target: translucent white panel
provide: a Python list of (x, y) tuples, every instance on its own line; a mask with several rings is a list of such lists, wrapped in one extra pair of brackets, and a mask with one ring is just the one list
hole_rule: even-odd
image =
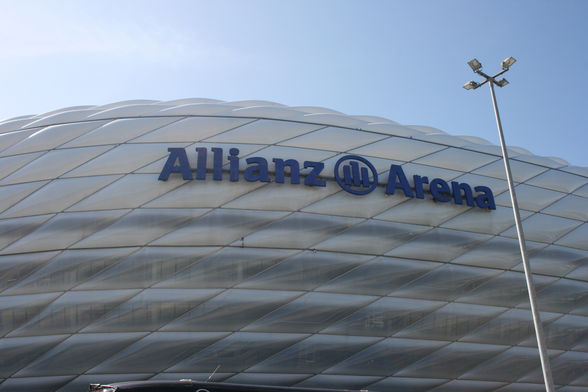
[[(191, 332), (155, 332), (136, 342), (92, 369), (88, 373), (115, 373), (122, 372), (126, 373), (149, 372), (158, 373), (174, 365), (225, 336), (225, 333), (199, 332), (195, 333)], [(190, 372), (196, 369), (204, 372), (208, 370), (199, 366), (185, 370)], [(242, 350), (244, 347), (236, 347), (233, 349)], [(217, 365), (213, 365), (212, 372)], [(145, 358), (150, 358), (146, 362)], [(225, 361), (222, 366), (226, 366)]]
[[(460, 171), (451, 170), (438, 167), (424, 165), (420, 164), (412, 163), (407, 163), (401, 166), (408, 179), (410, 184), (413, 184), (413, 175), (427, 176), (431, 180), (435, 178), (441, 178), (447, 181), (453, 180), (455, 178), (464, 174)], [(486, 185), (485, 183), (475, 184), (474, 182), (472, 186), (479, 185)], [(388, 183), (387, 178), (383, 178), (384, 182)], [(425, 190), (429, 186), (425, 185)]]
[(164, 146), (157, 144), (124, 144), (116, 147), (75, 169), (66, 174), (67, 177), (89, 176), (95, 175), (114, 174), (124, 174), (132, 172), (137, 169), (169, 155), (168, 148), (172, 148), (185, 147), (185, 144), (170, 144)]
[[(480, 152), (484, 153), (498, 157), (502, 156), (501, 148), (497, 145), (485, 144), (480, 144), (473, 143), (469, 144), (466, 144), (463, 148), (468, 150)], [(514, 157), (520, 154), (516, 154), (510, 155), (509, 153), (509, 157)]]
[[(556, 349), (569, 350), (578, 345), (586, 345), (588, 342), (588, 331), (585, 329), (588, 324), (588, 317), (569, 315), (564, 315), (564, 316), (556, 320), (545, 327), (545, 337), (548, 347)], [(588, 361), (588, 352), (586, 358)]]
[(116, 308), (100, 319), (87, 326), (82, 332), (114, 332), (155, 331), (164, 325), (182, 315), (217, 294), (220, 290), (201, 290), (197, 289), (187, 290), (153, 289), (147, 289)]
[(444, 150), (419, 159), (415, 161), (417, 163), (439, 167), (464, 172), (468, 172), (474, 169), (488, 164), (498, 159), (497, 156), (479, 153), (462, 149), (452, 148), (451, 147)]
[(56, 390), (74, 378), (74, 376), (54, 376), (50, 377), (9, 378), (0, 385), (0, 392), (18, 392), (41, 391), (45, 391), (51, 388), (51, 390)]
[[(29, 130), (17, 131), (8, 133), (0, 134), (0, 151), (3, 151), (9, 148), (13, 145), (17, 143), (26, 138), (32, 134), (38, 131), (38, 129), (31, 129)], [(10, 153), (5, 155), (11, 155)]]
[[(551, 366), (553, 375), (554, 383), (562, 385), (568, 384), (586, 375), (586, 369), (588, 369), (588, 355), (584, 352), (566, 352), (551, 360)], [(536, 382), (542, 382), (543, 380), (541, 370), (536, 368), (528, 375), (519, 381)], [(576, 389), (570, 386), (558, 389), (562, 391), (572, 392)], [(579, 391), (585, 390), (585, 388), (579, 389)]]
[(300, 111), (294, 110), (288, 107), (280, 106), (274, 106), (258, 105), (260, 106), (243, 107), (241, 108), (233, 109), (231, 114), (235, 116), (244, 117), (270, 118), (285, 119), (300, 119), (305, 113)]
[[(344, 115), (332, 113), (328, 113), (323, 111), (322, 113), (314, 113), (308, 114), (304, 116), (304, 121), (315, 123), (332, 125), (346, 127), (358, 128), (366, 124), (366, 122)], [(298, 107), (293, 109), (299, 109)]]
[[(481, 304), (502, 306), (511, 307), (523, 302), (528, 302), (528, 295), (524, 275), (521, 273), (507, 271), (491, 279), (486, 283), (467, 294), (460, 297), (458, 301)], [(536, 290), (539, 291), (557, 279), (553, 277), (535, 276), (534, 279)]]
[(311, 376), (311, 374), (265, 373), (239, 373), (223, 381), (230, 383), (238, 383), (256, 385), (260, 385), (289, 386), (306, 379)]
[(391, 137), (384, 140), (376, 142), (349, 152), (360, 155), (364, 155), (384, 158), (393, 159), (406, 162), (432, 153), (447, 148), (444, 146), (423, 142), (412, 139), (396, 137)]
[[(471, 208), (466, 212), (442, 224), (441, 227), (452, 229), (481, 233), (493, 234), (501, 232), (515, 225), (513, 212), (511, 208), (497, 206), (496, 210), (492, 210), (476, 208)], [(532, 212), (520, 210), (521, 219), (524, 219), (532, 214)]]
[(585, 185), (579, 188), (573, 192), (575, 194), (583, 197), (588, 198), (588, 184)]
[[(144, 206), (148, 208), (190, 208), (213, 207), (218, 207), (245, 194), (251, 193), (256, 189), (262, 187), (267, 184), (260, 182), (249, 182), (243, 181), (238, 184), (228, 181), (181, 181), (184, 183), (175, 189), (168, 192), (150, 202)], [(268, 201), (264, 196), (263, 201)]]
[[(186, 98), (175, 99), (166, 101), (161, 101), (161, 103), (171, 105), (181, 106), (191, 104), (213, 104), (217, 103), (220, 104), (224, 101), (214, 99), (198, 97), (190, 97)], [(171, 109), (163, 109), (166, 110), (172, 110)]]
[(9, 377), (14, 373), (31, 362), (40, 355), (47, 351), (66, 338), (66, 335), (54, 335), (50, 336), (27, 337), (21, 338), (6, 338), (0, 339), (0, 350), (3, 354), (0, 357), (0, 377)]
[(23, 325), (9, 334), (12, 336), (49, 335), (63, 333), (74, 333), (86, 326), (105, 314), (111, 311), (126, 300), (137, 293), (137, 290), (113, 290), (103, 291), (66, 292)]
[(388, 196), (390, 199), (395, 198), (405, 201), (374, 217), (377, 219), (431, 226), (436, 226), (461, 213), (470, 209), (465, 205), (456, 205), (452, 203), (440, 203), (429, 200), (424, 200), (411, 198), (407, 198), (401, 194)]
[(172, 367), (168, 370), (172, 372), (189, 372), (195, 369), (205, 372), (213, 372), (218, 364), (220, 363), (225, 372), (239, 372), (251, 367), (282, 350), (298, 342), (308, 336), (300, 334), (249, 333), (237, 332), (210, 346)]
[[(121, 248), (119, 249), (105, 249), (95, 250), (91, 249), (79, 251), (65, 251), (55, 257), (57, 252), (44, 252), (40, 254), (29, 254), (20, 256), (21, 259), (25, 256), (35, 255), (37, 259), (43, 260), (52, 257), (51, 261), (43, 266), (11, 288), (6, 292), (11, 294), (18, 293), (29, 293), (42, 292), (65, 291), (85, 281), (118, 261), (136, 249), (137, 248)], [(36, 264), (34, 259), (29, 263)]]
[(320, 335), (314, 335), (274, 355), (249, 369), (254, 372), (293, 372), (302, 373), (306, 372), (314, 374), (318, 373), (332, 366), (351, 355), (376, 342), (379, 338), (348, 336)]
[(79, 374), (84, 372), (99, 363), (110, 357), (115, 353), (137, 340), (141, 338), (144, 334), (138, 333), (111, 333), (107, 334), (80, 334), (74, 335), (63, 342), (53, 349), (48, 352), (24, 369), (17, 373), (18, 376), (37, 376), (71, 374)]
[(272, 101), (260, 100), (239, 100), (241, 101), (236, 101), (226, 102), (229, 104), (244, 108), (246, 107), (267, 106), (284, 107), (286, 106)]
[(198, 116), (215, 115), (219, 113), (227, 112), (238, 107), (235, 105), (231, 105), (217, 101), (219, 103), (211, 102), (204, 102), (188, 103), (164, 109), (157, 113), (153, 113), (153, 115), (187, 116)]
[(390, 377), (369, 386), (369, 391), (379, 392), (392, 391), (396, 390), (401, 391), (413, 391), (415, 392), (428, 391), (434, 387), (447, 382), (448, 380), (444, 379), (426, 378), (416, 378), (394, 377)]
[(86, 107), (81, 106), (72, 108), (74, 110), (60, 110), (53, 114), (45, 116), (37, 120), (27, 124), (27, 127), (36, 126), (45, 126), (54, 124), (58, 124), (69, 123), (86, 120), (88, 116), (98, 112), (100, 110), (90, 107), (86, 106)]
[[(577, 307), (582, 306), (588, 299), (588, 282), (578, 281), (563, 278), (550, 285), (543, 290), (538, 292), (538, 306), (541, 311), (548, 311), (559, 312), (561, 313), (570, 311)], [(524, 307), (528, 307), (526, 303)]]
[(412, 239), (416, 236), (431, 229), (426, 226), (419, 226), (392, 222), (373, 220), (369, 220), (353, 226), (339, 235), (333, 235), (327, 240), (315, 245), (316, 249), (335, 251), (381, 255), (394, 248)]
[[(565, 194), (537, 187), (524, 184), (519, 184), (515, 189), (518, 204), (521, 209), (533, 211), (539, 211), (565, 196)], [(505, 192), (495, 198), (495, 200), (497, 205), (511, 207), (510, 192)]]
[(586, 240), (588, 237), (588, 224), (584, 223), (570, 232), (566, 235), (559, 239), (559, 240), (555, 243), (559, 245), (588, 250), (588, 241)]
[(384, 135), (356, 130), (352, 130), (334, 127), (328, 127), (280, 143), (281, 145), (306, 148), (310, 148), (337, 151), (345, 151), (375, 142), (387, 137)]
[(304, 333), (315, 333), (323, 329), (354, 312), (360, 308), (374, 301), (377, 297), (369, 296), (332, 294), (328, 293), (308, 293), (268, 314), (261, 318), (258, 318), (242, 330), (244, 331), (259, 332), (281, 332)]
[[(530, 260), (531, 268), (534, 273), (546, 274), (558, 276), (564, 276), (569, 272), (583, 265), (588, 264), (588, 252), (559, 246), (551, 245), (532, 255), (531, 254)], [(516, 270), (523, 271), (523, 266), (521, 262), (517, 267), (513, 268)]]
[(560, 170), (570, 173), (577, 174), (581, 176), (588, 177), (588, 168), (584, 166), (579, 166), (570, 165), (560, 168)]
[(414, 364), (395, 374), (401, 376), (424, 377), (445, 377), (456, 378), (483, 362), (507, 349), (507, 346), (498, 346), (486, 344), (476, 344), (456, 342), (444, 347)]
[(129, 174), (102, 189), (76, 204), (68, 210), (73, 211), (96, 210), (119, 208), (136, 208), (151, 200), (166, 193), (182, 184), (181, 182), (167, 181), (158, 181), (155, 176), (148, 174)]
[(5, 133), (14, 131), (20, 129), (32, 121), (34, 121), (34, 116), (30, 115), (24, 115), (26, 116), (21, 116), (10, 119), (0, 122), (0, 133)]
[(504, 180), (499, 179), (492, 177), (478, 175), (470, 173), (467, 173), (455, 179), (455, 181), (462, 183), (466, 183), (474, 185), (483, 185), (488, 186), (492, 190), (494, 195), (496, 196), (508, 190), (508, 183)]
[(316, 202), (302, 209), (301, 211), (314, 213), (365, 218), (371, 218), (393, 206), (400, 203), (404, 202), (408, 199), (402, 195), (385, 195), (383, 189), (377, 189), (368, 196), (363, 197), (351, 194), (345, 191), (341, 191)]
[(250, 240), (251, 236), (249, 234), (283, 217), (288, 214), (287, 212), (267, 211), (254, 211), (222, 209), (217, 209), (192, 222), (183, 228), (166, 235), (151, 244), (156, 245), (197, 246), (197, 245), (210, 246), (231, 244), (233, 241), (240, 240), (242, 246), (250, 246)]
[[(401, 298), (386, 297), (382, 298), (350, 315), (339, 322), (325, 329), (323, 333), (346, 335), (389, 336), (414, 323), (447, 303), (439, 301), (431, 301)], [(389, 366), (390, 362), (386, 361), (382, 366)], [(396, 350), (389, 353), (397, 354)], [(375, 362), (370, 359), (372, 364), (381, 362)], [(368, 374), (377, 374), (375, 373), (365, 373)], [(332, 372), (337, 369), (331, 369)]]
[(20, 327), (29, 321), (34, 317), (52, 301), (62, 293), (51, 293), (49, 294), (17, 295), (9, 296), (0, 296), (0, 320), (3, 320), (0, 324), (0, 334), (5, 335), (11, 331)]
[(419, 235), (414, 239), (388, 252), (387, 255), (399, 257), (439, 261), (449, 261), (475, 247), (487, 240), (491, 238), (489, 235), (472, 233), (446, 229), (437, 228)]
[[(230, 289), (225, 291), (174, 321), (165, 326), (160, 330), (167, 331), (238, 331), (248, 324), (255, 321), (299, 296), (301, 292), (283, 291), (243, 290)], [(271, 332), (267, 328), (263, 332)], [(279, 330), (270, 330), (274, 333)]]
[(306, 388), (344, 388), (348, 389), (350, 388), (358, 390), (380, 379), (380, 377), (376, 376), (339, 375), (331, 375), (321, 374), (310, 377), (296, 385), (297, 387)]
[(501, 382), (478, 381), (472, 380), (452, 380), (445, 384), (438, 386), (431, 391), (438, 392), (490, 392), (495, 391), (499, 388), (505, 385), (505, 383)]
[(426, 134), (440, 134), (447, 135), (447, 133), (437, 128), (436, 128), (429, 126), (419, 125), (410, 124), (406, 125), (406, 126), (420, 131)]
[(143, 247), (137, 252), (122, 260), (112, 267), (96, 275), (90, 280), (77, 287), (83, 290), (94, 289), (145, 288), (172, 276), (198, 260), (203, 256), (218, 250), (218, 248), (200, 247), (171, 248)]
[(295, 106), (290, 108), (307, 113), (325, 113), (338, 114), (342, 114), (341, 112), (331, 109), (322, 107), (314, 106)]
[[(54, 213), (58, 213), (66, 209), (75, 203), (116, 180), (120, 176), (96, 176), (71, 179), (55, 179), (20, 202), (0, 215), (0, 217), (4, 218)], [(34, 184), (39, 185), (39, 183)]]
[(0, 177), (4, 178), (5, 177), (42, 155), (41, 151), (36, 153), (24, 154), (20, 155), (5, 157), (0, 158)]
[[(219, 251), (210, 254), (166, 280), (161, 281), (154, 286), (156, 287), (188, 288), (197, 287), (221, 288), (232, 287), (259, 274), (297, 252), (288, 250), (245, 248), (224, 248)], [(288, 287), (279, 287), (283, 289)]]
[[(300, 164), (307, 160), (312, 161), (322, 161), (334, 155), (334, 152), (330, 151), (305, 149), (295, 147), (277, 146), (270, 146), (256, 152), (251, 156), (262, 157), (271, 162), (273, 158), (292, 159), (296, 159)], [(301, 173), (305, 173), (306, 171), (302, 169), (302, 164), (301, 166)], [(321, 175), (325, 175), (328, 173), (321, 173)]]
[(58, 249), (64, 249), (91, 234), (111, 224), (128, 211), (122, 210), (116, 211), (110, 211), (83, 213), (63, 213), (48, 221), (42, 226), (33, 232), (25, 236), (20, 235), (21, 239), (4, 249), (2, 253), (17, 253), (39, 251)]
[(400, 259), (388, 257), (379, 257), (352, 270), (320, 288), (317, 290), (343, 293), (366, 294), (371, 295), (385, 295), (433, 269), (439, 267), (439, 263)]
[(116, 144), (123, 143), (129, 140), (179, 120), (181, 118), (134, 118), (132, 119), (120, 119), (108, 122), (104, 125), (77, 138), (63, 145), (64, 148), (110, 144)]
[(59, 252), (41, 252), (43, 253), (38, 253), (15, 255), (8, 255), (0, 256), (0, 292), (12, 286), (19, 284), (20, 281), (28, 276), (33, 271), (52, 258), (56, 256)]
[(41, 182), (36, 182), (12, 185), (2, 186), (0, 188), (0, 211), (4, 211), (47, 183), (47, 181), (39, 181)]
[(556, 215), (561, 217), (565, 217), (579, 220), (588, 221), (588, 198), (571, 195), (568, 195), (542, 211), (545, 213)]
[(89, 147), (70, 149), (53, 150), (46, 153), (2, 180), (0, 184), (9, 184), (52, 179), (60, 176), (72, 169), (107, 151), (111, 147), (107, 146), (100, 146), (96, 147)]
[(588, 261), (587, 263), (585, 259), (581, 261), (581, 265), (576, 268), (566, 275), (567, 278), (588, 281)]
[(330, 183), (325, 187), (310, 187), (300, 184), (290, 185), (287, 179), (285, 184), (270, 184), (253, 191), (225, 204), (224, 207), (229, 208), (257, 209), (262, 210), (279, 210), (296, 211), (318, 200), (321, 200), (333, 193), (341, 190), (336, 184)]
[(428, 340), (420, 340), (388, 338), (377, 343), (341, 362), (333, 367), (326, 370), (327, 373), (333, 373), (386, 376), (393, 374), (403, 369), (407, 366), (421, 359), (447, 344), (447, 342)]
[(480, 268), (452, 265), (448, 264), (436, 269), (413, 281), (401, 288), (392, 292), (391, 295), (413, 298), (419, 298), (437, 300), (453, 300), (472, 291), (500, 273), (500, 271)]
[(146, 103), (129, 101), (122, 105), (118, 105), (115, 107), (109, 108), (89, 116), (90, 119), (107, 119), (121, 117), (136, 117), (155, 112), (158, 112), (166, 108), (171, 107), (171, 105), (168, 105), (156, 103)]
[(397, 136), (401, 136), (410, 137), (414, 136), (421, 135), (421, 132), (398, 124), (388, 123), (369, 123), (371, 124), (362, 125), (361, 129), (363, 130), (372, 131), (385, 134)]
[(83, 122), (67, 124), (62, 124), (50, 126), (39, 130), (32, 134), (22, 141), (14, 145), (10, 148), (4, 151), (4, 154), (9, 155), (20, 154), (53, 149), (61, 145), (74, 138), (84, 134), (104, 124), (105, 122), (93, 121)]
[[(518, 240), (500, 237), (494, 237), (488, 241), (479, 245), (473, 249), (454, 259), (452, 263), (473, 265), (474, 266), (509, 269), (521, 262), (520, 250)], [(546, 244), (526, 241), (527, 252), (530, 256), (546, 246)]]
[(454, 341), (473, 331), (490, 320), (507, 310), (507, 308), (457, 303), (450, 303), (424, 317), (413, 324), (397, 332), (394, 336), (399, 337), (426, 339), (433, 339), (449, 341)]
[(586, 184), (587, 180), (585, 177), (563, 172), (559, 170), (550, 170), (526, 182), (529, 183), (527, 184), (569, 193)]
[[(566, 234), (582, 224), (581, 221), (567, 219), (539, 213), (522, 220), (525, 236), (529, 240), (541, 242), (552, 243), (556, 241)], [(513, 227), (500, 234), (507, 237), (517, 238), (517, 235), (515, 227)]]
[[(45, 222), (50, 219), (54, 215), (45, 215), (39, 216), (12, 219), (0, 220), (0, 248), (4, 248), (8, 245), (32, 232), (41, 226)], [(5, 254), (11, 252), (2, 251), (1, 253)]]
[[(523, 182), (547, 170), (545, 167), (530, 164), (514, 160), (510, 160), (510, 164), (512, 173), (513, 181), (518, 182)], [(474, 170), (473, 173), (484, 176), (493, 177), (506, 180), (506, 177), (503, 159), (500, 159), (492, 163), (481, 168)]]
[(209, 209), (141, 209), (133, 211), (116, 222), (112, 225), (86, 238), (74, 246), (78, 248), (110, 247), (123, 246), (144, 245), (170, 232), (181, 228), (189, 222), (210, 211)]
[(154, 142), (195, 142), (206, 138), (240, 126), (255, 120), (249, 119), (228, 118), (214, 117), (191, 117), (160, 128), (144, 135), (134, 139), (133, 142), (143, 143)]
[(568, 162), (561, 158), (552, 157), (548, 157), (533, 155), (525, 154), (521, 154), (516, 157), (517, 160), (519, 160), (539, 165), (553, 168), (557, 168), (569, 165)]
[(296, 212), (247, 236), (244, 240), (245, 246), (262, 247), (273, 247), (288, 248), (307, 249), (312, 246), (347, 229), (360, 221), (359, 219)]
[(362, 255), (352, 255), (330, 252), (322, 252), (304, 251), (279, 262), (279, 263), (265, 270), (245, 281), (237, 287), (242, 288), (304, 290), (311, 290), (322, 284), (327, 282), (368, 260), (371, 257)]
[(512, 347), (493, 358), (481, 364), (464, 375), (464, 378), (493, 380), (500, 381), (511, 382), (516, 381), (531, 371), (541, 366), (538, 352), (536, 348), (518, 347)]
[(243, 125), (232, 130), (206, 139), (206, 141), (212, 143), (216, 142), (235, 143), (257, 143), (272, 144), (304, 134), (323, 127), (320, 125), (294, 122), (286, 121), (268, 120), (259, 119), (259, 120)]

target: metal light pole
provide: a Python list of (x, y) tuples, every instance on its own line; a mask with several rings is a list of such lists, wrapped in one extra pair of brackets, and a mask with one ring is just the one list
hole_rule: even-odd
[(511, 65), (515, 63), (516, 59), (510, 57), (502, 61), (502, 70), (493, 76), (490, 76), (481, 71), (482, 66), (480, 62), (475, 58), (467, 63), (474, 72), (486, 79), (481, 84), (473, 81), (467, 82), (463, 87), (468, 90), (475, 89), (487, 83), (489, 84), (492, 100), (501, 146), (502, 153), (516, 227), (527, 287), (540, 358), (545, 386), (547, 392), (554, 392), (554, 387), (549, 360), (546, 347), (542, 325), (536, 302), (536, 293), (527, 253), (525, 238), (521, 221), (519, 208), (513, 182), (511, 170), (501, 122), (494, 89), (495, 84), (502, 88), (509, 83), (506, 79), (495, 80), (497, 77), (508, 71)]

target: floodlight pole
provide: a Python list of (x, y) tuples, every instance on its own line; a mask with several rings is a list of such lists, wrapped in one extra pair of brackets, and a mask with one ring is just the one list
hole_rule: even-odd
[[(518, 203), (512, 177), (512, 173), (511, 169), (496, 98), (494, 87), (496, 77), (508, 71), (509, 68), (503, 66), (503, 70), (492, 77), (487, 75), (478, 69), (473, 71), (487, 79), (483, 83), (471, 85), (468, 89), (475, 89), (486, 83), (489, 83), (495, 117), (497, 125), (505, 169), (513, 211), (521, 255), (523, 263), (526, 282), (539, 353), (545, 387), (547, 392), (554, 392), (554, 387), (550, 364), (544, 337), (543, 329), (536, 301), (536, 293), (528, 256)], [(501, 84), (504, 85), (509, 82)]]

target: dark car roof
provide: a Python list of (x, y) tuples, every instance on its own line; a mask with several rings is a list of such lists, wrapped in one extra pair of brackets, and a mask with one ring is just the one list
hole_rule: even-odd
[(325, 389), (286, 387), (240, 384), (192, 381), (193, 380), (182, 380), (178, 381), (143, 381), (123, 382), (108, 384), (91, 384), (90, 392), (94, 391), (98, 392), (107, 387), (111, 387), (117, 392), (135, 392), (177, 392), (183, 391), (188, 392), (360, 392), (345, 390)]

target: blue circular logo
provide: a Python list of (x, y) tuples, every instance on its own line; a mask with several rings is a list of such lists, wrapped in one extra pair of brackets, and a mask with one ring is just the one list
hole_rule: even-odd
[(337, 182), (342, 189), (350, 193), (357, 195), (364, 195), (373, 191), (378, 186), (378, 175), (374, 166), (366, 159), (362, 157), (354, 155), (347, 155), (340, 158), (336, 163), (334, 169), (334, 176)]

